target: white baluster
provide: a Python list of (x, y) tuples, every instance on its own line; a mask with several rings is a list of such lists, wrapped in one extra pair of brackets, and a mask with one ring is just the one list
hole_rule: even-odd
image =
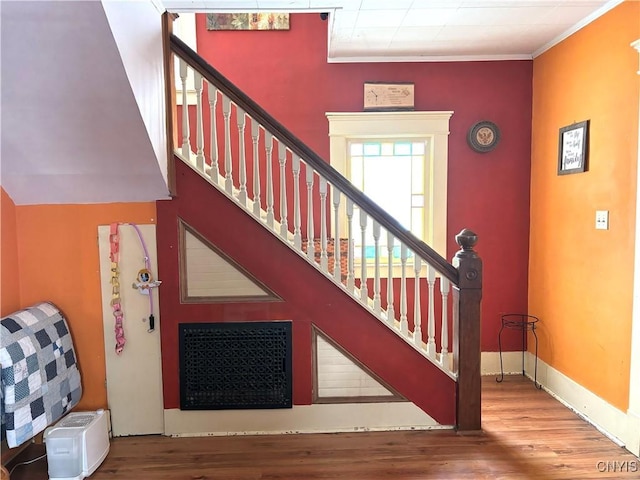
[(260, 195), (261, 191), (260, 182), (260, 175), (259, 158), (258, 145), (259, 141), (260, 127), (258, 123), (255, 119), (251, 118), (251, 129), (253, 153), (253, 212), (256, 217), (260, 219), (261, 209), (261, 202)]
[(373, 221), (374, 252), (374, 293), (373, 297), (374, 303), (374, 311), (378, 317), (380, 316), (381, 310), (380, 280), (380, 254), (379, 243), (381, 231), (380, 225), (377, 221)]
[(202, 75), (198, 72), (194, 70), (194, 88), (196, 95), (196, 167), (200, 173), (204, 173), (204, 137), (203, 114), (202, 98), (203, 84), (203, 80)]
[(225, 135), (225, 190), (230, 197), (232, 195), (233, 187), (232, 167), (231, 148), (230, 120), (231, 108), (231, 102), (229, 98), (224, 95), (222, 97), (223, 114)]
[(266, 186), (267, 218), (267, 224), (272, 230), (274, 226), (274, 200), (273, 185), (272, 162), (273, 140), (273, 135), (265, 129), (265, 140), (266, 162)]
[(450, 283), (448, 279), (441, 275), (440, 280), (440, 287), (442, 298), (442, 315), (441, 338), (441, 351), (440, 362), (442, 366), (448, 368), (448, 326), (448, 297), (450, 289)]
[(301, 249), (301, 219), (300, 190), (299, 179), (301, 159), (298, 155), (293, 154), (292, 171), (293, 169), (294, 191), (294, 246), (299, 252)]
[(315, 262), (314, 226), (313, 219), (313, 194), (314, 172), (311, 166), (310, 167), (307, 163), (306, 168), (307, 201), (307, 237), (308, 241), (307, 250), (307, 257), (311, 262)]
[(406, 277), (406, 267), (408, 255), (408, 251), (405, 244), (401, 243), (400, 260), (401, 258), (401, 281), (400, 304), (400, 330), (402, 334), (407, 335), (408, 331), (407, 308), (407, 300)]
[(210, 136), (210, 152), (211, 162), (210, 179), (216, 184), (218, 184), (219, 169), (218, 156), (217, 127), (217, 112), (218, 90), (212, 84), (207, 81), (208, 87), (211, 125)]
[[(459, 331), (459, 292), (458, 288), (452, 288), (452, 320), (454, 332), (454, 343), (456, 340), (456, 331)], [(453, 354), (453, 364), (451, 368), (452, 372), (457, 375), (458, 371), (458, 365), (459, 359), (457, 354), (457, 350), (454, 345)]]
[(387, 231), (387, 239), (388, 261), (387, 290), (387, 321), (392, 325), (394, 324), (395, 316), (394, 306), (393, 269), (393, 256), (394, 238), (391, 232)]
[(341, 255), (341, 247), (339, 227), (340, 222), (339, 219), (339, 210), (341, 198), (341, 193), (334, 185), (332, 188), (332, 201), (334, 209), (334, 277), (335, 281), (340, 283), (342, 282)]
[(287, 240), (288, 236), (288, 216), (287, 205), (286, 182), (286, 174), (285, 170), (286, 164), (286, 148), (281, 142), (277, 141), (279, 157), (280, 175), (280, 234), (283, 239)]
[(367, 264), (365, 251), (366, 249), (366, 236), (367, 218), (367, 214), (361, 207), (359, 210), (360, 214), (359, 216), (360, 220), (361, 236), (361, 276), (360, 297), (361, 301), (367, 303), (368, 299), (367, 276)]
[(352, 222), (354, 209), (354, 202), (347, 196), (346, 201), (347, 229), (348, 255), (347, 270), (347, 288), (349, 293), (353, 294), (355, 283), (354, 243)]
[(188, 65), (184, 60), (180, 59), (180, 75), (182, 87), (182, 133), (183, 137), (181, 151), (182, 155), (186, 161), (190, 161), (191, 153), (189, 119), (189, 111), (187, 91), (187, 83)]
[(246, 207), (247, 196), (246, 177), (246, 163), (245, 140), (245, 135), (246, 119), (244, 110), (236, 106), (236, 119), (238, 131), (239, 161), (239, 189), (238, 198), (242, 206)]
[(427, 273), (428, 291), (428, 300), (429, 304), (428, 313), (428, 323), (426, 352), (429, 357), (435, 358), (435, 352), (436, 348), (435, 341), (435, 296), (434, 292), (435, 280), (435, 269), (430, 265), (428, 265)]
[(319, 189), (320, 199), (320, 226), (321, 230), (320, 241), (320, 265), (323, 272), (328, 272), (327, 236), (327, 227), (326, 223), (327, 211), (326, 201), (327, 197), (327, 179), (320, 177)]
[(416, 254), (414, 257), (414, 274), (415, 272), (414, 281), (414, 325), (413, 340), (416, 346), (422, 351), (422, 332), (421, 325), (422, 321), (421, 312), (420, 277), (422, 265), (420, 257)]

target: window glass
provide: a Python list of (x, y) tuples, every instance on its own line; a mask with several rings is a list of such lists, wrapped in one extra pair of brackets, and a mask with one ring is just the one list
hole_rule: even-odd
[[(385, 140), (376, 142), (366, 141), (367, 142), (351, 141), (349, 148), (351, 155), (348, 160), (350, 166), (349, 173), (351, 182), (376, 203), (389, 213), (402, 225), (420, 238), (424, 238), (425, 193), (425, 142), (400, 140), (392, 141)], [(365, 235), (365, 258), (374, 258), (374, 243), (372, 221), (368, 219)], [(362, 240), (359, 211), (355, 208), (353, 220), (353, 225), (358, 229), (355, 238), (355, 256), (362, 257)], [(378, 243), (383, 257), (388, 257), (386, 232), (382, 232)], [(393, 257), (399, 256), (399, 248), (393, 247)]]

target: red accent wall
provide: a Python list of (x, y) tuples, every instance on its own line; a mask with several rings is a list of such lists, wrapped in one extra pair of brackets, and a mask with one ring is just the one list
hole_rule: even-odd
[[(455, 424), (455, 383), (384, 325), (369, 315), (353, 300), (300, 257), (182, 162), (176, 161), (177, 196), (172, 201), (157, 201), (158, 274), (163, 280), (163, 293), (160, 298), (162, 315), (163, 384), (165, 408), (179, 408), (178, 324), (182, 322), (228, 322), (268, 320), (291, 320), (293, 324), (293, 404), (310, 404), (312, 400), (312, 359), (311, 324), (316, 325), (390, 385), (443, 424)], [(283, 302), (196, 304), (180, 304), (178, 229), (178, 219), (183, 219), (231, 258), (277, 294)]]
[[(317, 14), (293, 14), (290, 31), (206, 31), (204, 15), (196, 15), (198, 53), (243, 90), (280, 122), (324, 158), (329, 160), (328, 122), (324, 113), (334, 111), (361, 111), (363, 104), (363, 82), (368, 81), (407, 81), (415, 83), (415, 110), (454, 110), (450, 125), (448, 191), (448, 259), (458, 250), (453, 237), (463, 228), (472, 228), (479, 236), (478, 251), (484, 262), (484, 290), (482, 308), (482, 351), (496, 351), (501, 312), (527, 312), (529, 229), (529, 197), (531, 138), (532, 61), (412, 63), (327, 63), (327, 23)], [(479, 120), (490, 120), (497, 124), (501, 132), (501, 141), (493, 152), (482, 154), (473, 152), (467, 145), (466, 136), (471, 126)], [(516, 350), (520, 348), (520, 338), (517, 332), (506, 331), (503, 340), (503, 349)]]

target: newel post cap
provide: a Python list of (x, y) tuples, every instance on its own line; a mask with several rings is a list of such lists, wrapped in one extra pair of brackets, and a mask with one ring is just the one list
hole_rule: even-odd
[(478, 255), (473, 249), (478, 240), (477, 234), (469, 229), (464, 228), (459, 234), (455, 236), (456, 241), (460, 247), (454, 256), (452, 264), (458, 270), (460, 282), (460, 287), (471, 288), (481, 288), (482, 282), (482, 261)]
[(478, 235), (469, 229), (465, 228), (458, 234), (454, 237), (457, 243), (461, 248), (461, 251), (468, 252), (473, 252), (473, 248), (476, 244), (478, 240)]

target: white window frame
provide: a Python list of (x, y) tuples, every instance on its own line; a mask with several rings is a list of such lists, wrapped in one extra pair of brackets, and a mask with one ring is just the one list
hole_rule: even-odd
[[(425, 223), (426, 237), (424, 241), (446, 259), (447, 229), (447, 189), (449, 121), (454, 111), (412, 112), (332, 112), (326, 113), (329, 123), (330, 149), (330, 164), (348, 179), (347, 165), (349, 140), (376, 139), (428, 139), (431, 146), (425, 169), (427, 191), (425, 193)], [(346, 219), (340, 220), (341, 225), (346, 225)]]

